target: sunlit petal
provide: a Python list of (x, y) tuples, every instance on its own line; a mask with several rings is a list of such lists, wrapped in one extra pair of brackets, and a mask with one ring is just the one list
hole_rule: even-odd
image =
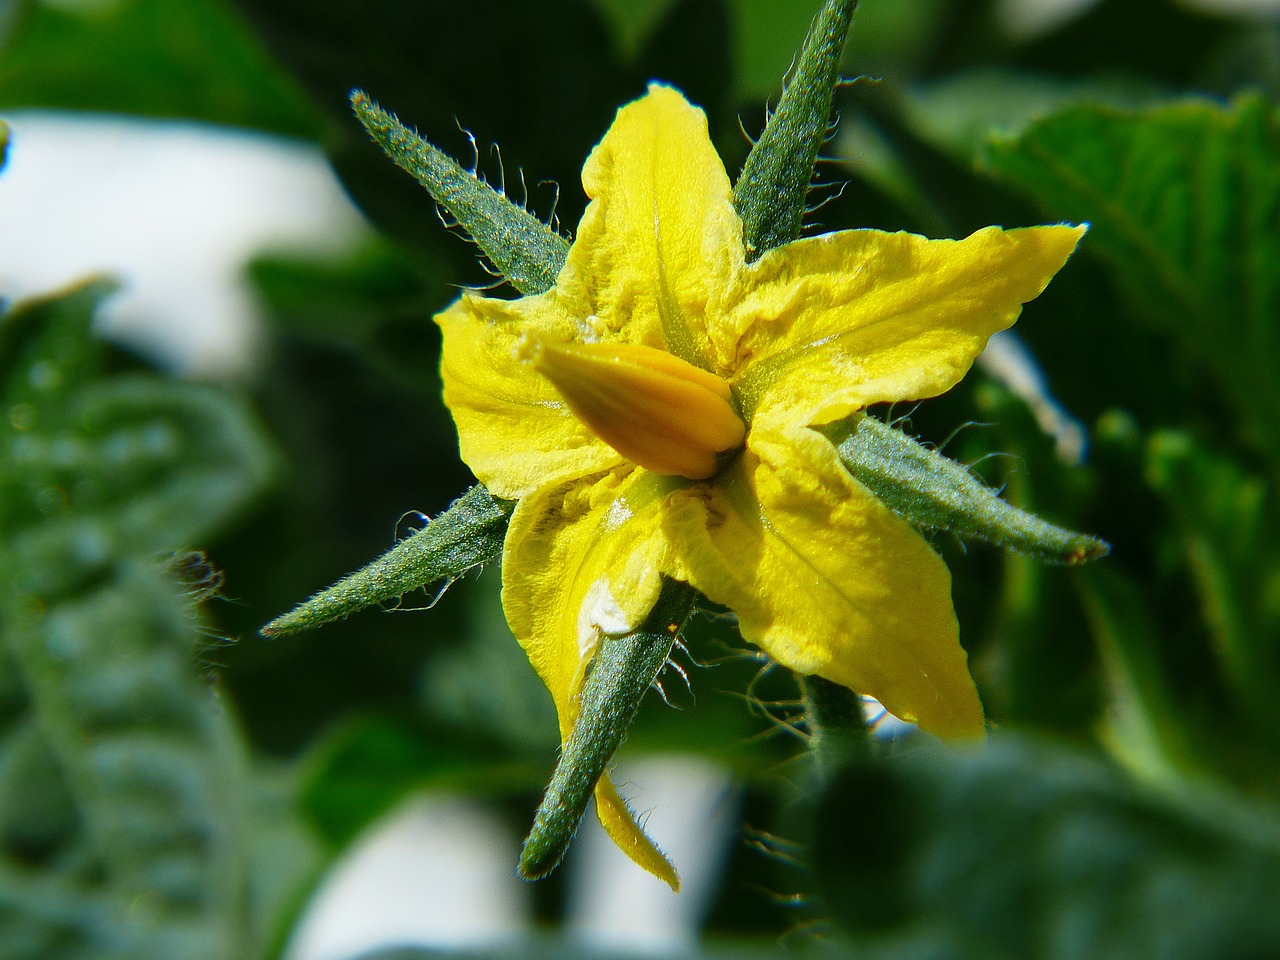
[(947, 568), (919, 535), (846, 474), (828, 440), (804, 429), (791, 436), (752, 433), (747, 450), (716, 485), (682, 493), (668, 521), (688, 567), (691, 582), (711, 599), (736, 611), (742, 635), (781, 664), (801, 674), (816, 674), (879, 699), (892, 713), (944, 738), (969, 738), (983, 735), (982, 709), (959, 642)]

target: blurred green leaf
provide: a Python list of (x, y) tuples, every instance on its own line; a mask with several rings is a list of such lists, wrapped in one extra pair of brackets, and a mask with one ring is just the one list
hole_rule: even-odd
[(912, 87), (901, 104), (908, 122), (917, 133), (967, 163), (995, 136), (1014, 137), (1039, 118), (1072, 105), (1086, 104), (1124, 109), (1148, 106), (1168, 89), (1142, 77), (1092, 76), (1079, 79), (1015, 70), (1005, 67), (987, 67), (944, 76), (932, 82)]
[(110, 3), (33, 3), (16, 18), (6, 44), (0, 50), (0, 104), (7, 108), (28, 107), (96, 111), (210, 121), (316, 139), (324, 132), (322, 117), (294, 82), (265, 53), (258, 42), (222, 0), (186, 0), (177, 4), (161, 0), (116, 0)]
[(1108, 684), (1108, 709), (1100, 733), (1114, 754), (1134, 770), (1149, 778), (1173, 778), (1200, 770), (1203, 739), (1195, 728), (1196, 716), (1177, 695), (1170, 678), (1170, 666), (1162, 655), (1161, 642), (1164, 638), (1158, 621), (1146, 603), (1148, 599), (1132, 579), (1116, 570), (1090, 571), (1082, 591)]
[(263, 487), (272, 458), (251, 416), (220, 390), (153, 379), (99, 376), (101, 346), (90, 339), (90, 318), (111, 285), (96, 281), (51, 298), (23, 303), (0, 320), (0, 639), (0, 938), (6, 958), (210, 958), (252, 955), (262, 921), (249, 897), (251, 823), (244, 796), (246, 765), (236, 725), (199, 676), (195, 661), (207, 639), (197, 604), (217, 590), (218, 579), (201, 554), (181, 552), (223, 526)]
[[(1181, 88), (1195, 84), (1223, 38), (1233, 32), (1234, 24), (1223, 14), (1208, 10), (1209, 4), (1182, 3), (1177, 0), (1100, 0), (1056, 28), (995, 57), (1020, 67), (1058, 75), (1090, 76), (1111, 75), (1147, 77)], [(988, 48), (981, 51), (989, 57), (994, 52)]]
[(593, 0), (593, 4), (598, 10), (601, 17), (605, 20), (614, 36), (619, 51), (627, 58), (634, 57), (639, 50), (669, 11), (675, 0)]
[(1152, 436), (1147, 447), (1146, 480), (1163, 499), (1175, 521), (1186, 564), (1199, 595), (1208, 640), (1234, 697), (1249, 715), (1247, 727), (1267, 731), (1273, 751), (1280, 746), (1280, 586), (1280, 547), (1274, 536), (1280, 525), (1274, 486), (1229, 459), (1206, 450), (1185, 432), (1163, 431)]
[(1213, 794), (1158, 795), (1126, 778), (1120, 771), (1081, 752), (1034, 741), (1000, 737), (981, 750), (951, 753), (929, 747), (894, 759), (851, 766), (824, 791), (817, 810), (812, 849), (815, 876), (833, 920), (852, 935), (860, 958), (1036, 957), (1045, 960), (1105, 960), (1153, 956), (1165, 960), (1270, 956), (1280, 950), (1280, 916), (1273, 908), (1280, 891), (1280, 824)]
[(385, 714), (368, 714), (343, 720), (314, 746), (304, 762), (304, 772), (299, 794), (303, 810), (324, 839), (339, 849), (352, 841), (359, 832), (414, 791), (439, 788), (479, 790), (537, 789), (546, 777), (545, 767), (495, 761), (494, 751), (458, 734)]
[(257, 293), (268, 306), (275, 326), (282, 332), (356, 353), (377, 368), (378, 374), (401, 385), (435, 395), (440, 394), (438, 332), (426, 319), (439, 307), (447, 286), (443, 274), (422, 267), (437, 265), (432, 261), (414, 261), (387, 239), (374, 234), (349, 259), (321, 260), (283, 254), (263, 254), (251, 261), (248, 271)]
[[(594, 948), (571, 939), (542, 937), (523, 940), (518, 945), (476, 950), (433, 949), (424, 947), (404, 947), (378, 950), (360, 955), (359, 960), (613, 960), (631, 954), (603, 946)], [(834, 958), (846, 956), (833, 948), (814, 945), (808, 949), (797, 950), (793, 947), (767, 946), (756, 943), (731, 942), (727, 944), (710, 943), (693, 950), (682, 950), (679, 954), (682, 960), (766, 960), (770, 958), (793, 958), (797, 957)]]
[(1172, 782), (1182, 779), (1221, 778), (1254, 795), (1275, 797), (1278, 741), (1275, 692), (1280, 676), (1277, 617), (1280, 558), (1268, 532), (1276, 528), (1276, 503), (1266, 481), (1220, 453), (1212, 453), (1185, 431), (1164, 430), (1143, 436), (1131, 419), (1115, 412), (1099, 422), (1098, 465), (1109, 477), (1109, 489), (1137, 490), (1146, 504), (1143, 522), (1124, 531), (1115, 566), (1086, 571), (1078, 582), (1109, 690), (1109, 705), (1098, 730), (1111, 752), (1144, 777)]
[[(548, 4), (468, 5), (439, 0), (372, 0), (355, 13), (343, 0), (233, 0), (281, 63), (290, 69), (332, 121), (335, 135), (328, 145), (333, 165), (356, 201), (375, 224), (420, 253), (447, 259), (452, 281), (482, 286), (491, 280), (476, 266), (473, 250), (442, 231), (430, 196), (391, 165), (350, 117), (347, 96), (354, 86), (390, 107), (446, 153), (466, 162), (474, 155), (479, 172), (543, 219), (575, 225), (585, 204), (578, 183), (583, 162), (620, 105), (642, 94), (647, 81), (656, 77), (675, 84), (721, 125), (712, 134), (732, 152), (743, 144), (728, 106), (728, 32), (723, 1), (689, 0), (675, 4), (657, 24), (633, 62), (620, 64), (608, 25), (596, 4), (583, 0)], [(788, 42), (797, 43), (804, 36), (803, 23)], [(476, 134), (471, 142), (458, 126)]]
[(740, 99), (777, 98), (781, 91), (781, 79), (792, 65), (810, 24), (821, 4), (816, 0), (775, 0), (769, 3), (760, 3), (755, 0), (734, 0), (732, 5), (734, 16), (734, 41), (737, 70), (737, 92)]
[(500, 600), (501, 578), (495, 568), (461, 582), (455, 590), (462, 593), (467, 615), (457, 642), (434, 652), (423, 671), (419, 699), (421, 709), (432, 721), (457, 729), (465, 729), (516, 751), (541, 757), (550, 756), (560, 744), (554, 704), (507, 624)]
[(1020, 137), (993, 142), (987, 162), (992, 172), (1029, 192), (1051, 218), (1094, 225), (1082, 248), (1105, 260), (1114, 282), (1135, 313), (1179, 343), (1187, 356), (1208, 366), (1220, 391), (1230, 398), (1250, 440), (1280, 462), (1280, 379), (1274, 373), (1280, 350), (1280, 242), (1280, 142), (1272, 106), (1256, 96), (1244, 96), (1228, 109), (1214, 103), (1191, 101), (1130, 113), (1089, 105), (1071, 107), (1031, 125)]

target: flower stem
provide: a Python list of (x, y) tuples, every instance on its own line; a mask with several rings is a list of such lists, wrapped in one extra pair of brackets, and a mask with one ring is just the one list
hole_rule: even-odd
[(581, 820), (589, 800), (605, 768), (623, 740), (644, 695), (667, 662), (680, 631), (693, 608), (695, 592), (683, 582), (665, 581), (658, 601), (640, 628), (623, 636), (603, 638), (581, 692), (581, 708), (523, 847), (518, 872), (527, 881), (546, 877), (560, 862)]
[(811, 675), (798, 677), (802, 692), (812, 751), (817, 760), (820, 773), (823, 777), (828, 777), (848, 761), (867, 754), (867, 727), (860, 697), (848, 688), (818, 676)]

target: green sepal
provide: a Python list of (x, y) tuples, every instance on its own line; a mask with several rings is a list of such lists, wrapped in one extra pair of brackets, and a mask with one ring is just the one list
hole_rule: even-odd
[(1008, 503), (962, 465), (917, 442), (899, 430), (863, 414), (827, 427), (824, 432), (835, 443), (845, 468), (900, 517), (923, 529), (951, 532), (963, 538), (978, 539), (1052, 563), (1077, 564), (1108, 555), (1111, 546), (1099, 538), (1061, 528)]
[(264, 637), (291, 633), (345, 617), (356, 610), (403, 596), (413, 590), (440, 582), (448, 583), (476, 566), (499, 557), (514, 503), (492, 497), (482, 485), (477, 484), (419, 531), (404, 540), (376, 560), (261, 628)]
[(581, 708), (523, 846), (518, 873), (526, 880), (542, 879), (557, 867), (578, 827), (596, 785), (634, 719), (643, 698), (670, 657), (672, 648), (693, 607), (694, 593), (684, 582), (665, 580), (658, 600), (639, 629), (626, 635), (602, 637), (580, 695)]
[(505, 279), (523, 295), (537, 295), (552, 287), (567, 257), (569, 242), (519, 204), (466, 169), (371, 100), (362, 90), (351, 93), (352, 108), (370, 136), (398, 166), (412, 175), (475, 242)]
[(820, 148), (828, 133), (833, 93), (838, 81), (840, 61), (857, 0), (828, 0), (813, 20), (789, 82), (785, 86), (780, 102), (749, 154), (734, 189), (734, 204), (744, 224), (744, 240), (749, 261), (766, 251), (799, 238), (809, 189)]

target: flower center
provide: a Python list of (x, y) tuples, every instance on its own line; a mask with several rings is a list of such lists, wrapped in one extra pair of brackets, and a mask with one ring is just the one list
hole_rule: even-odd
[(724, 380), (665, 351), (639, 345), (612, 343), (557, 343), (528, 334), (517, 353), (520, 359), (530, 363), (553, 384), (575, 416), (597, 436), (628, 460), (655, 473), (697, 480), (710, 478), (718, 469), (718, 457), (743, 445), (747, 428), (733, 406), (730, 388)]

